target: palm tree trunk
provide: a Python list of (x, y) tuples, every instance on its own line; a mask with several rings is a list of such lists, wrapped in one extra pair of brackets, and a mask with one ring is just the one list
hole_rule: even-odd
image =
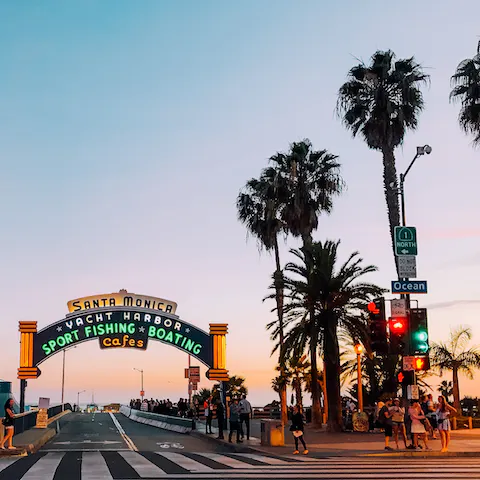
[[(283, 349), (284, 341), (283, 314), (284, 300), (283, 277), (281, 267), (278, 242), (278, 238), (275, 238), (274, 247), (276, 266), (276, 270), (274, 275), (274, 279), (276, 295), (277, 313), (279, 325), (279, 338), (280, 348), (279, 357), (280, 373), (285, 379), (285, 361)], [(281, 404), (281, 415), (282, 423), (286, 424), (288, 422), (287, 403), (287, 385), (286, 382), (282, 385), (280, 392), (279, 392)]]
[(303, 412), (303, 407), (302, 388), (302, 383), (298, 375), (297, 376), (295, 382), (295, 391), (296, 403), (299, 407), (301, 412)]
[(325, 376), (326, 387), (328, 399), (328, 413), (327, 430), (331, 432), (337, 432), (342, 431), (342, 417), (340, 387), (340, 356), (337, 332), (337, 320), (333, 315), (329, 315), (325, 322), (324, 335)]
[(452, 372), (453, 386), (453, 392), (454, 406), (456, 409), (458, 414), (460, 415), (461, 413), (460, 395), (459, 388), (458, 370), (457, 368), (453, 368)]
[(311, 384), (312, 406), (312, 422), (315, 427), (321, 428), (322, 424), (321, 406), (320, 397), (320, 391), (318, 379), (317, 352), (318, 348), (318, 332), (316, 326), (315, 312), (313, 306), (310, 311), (310, 321), (312, 325), (310, 335), (310, 352), (311, 374)]
[(385, 146), (382, 150), (383, 156), (383, 165), (384, 169), (383, 173), (384, 189), (387, 206), (391, 239), (397, 272), (398, 274), (398, 269), (397, 258), (395, 254), (394, 243), (394, 227), (400, 225), (400, 213), (398, 193), (398, 182), (393, 148), (389, 146)]

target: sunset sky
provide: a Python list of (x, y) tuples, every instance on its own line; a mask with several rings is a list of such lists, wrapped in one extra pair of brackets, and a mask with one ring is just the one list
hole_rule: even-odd
[[(396, 151), (398, 170), (404, 172), (419, 145), (431, 144), (433, 153), (420, 158), (406, 181), (407, 223), (417, 227), (419, 247), (417, 266), (420, 280), (428, 280), (429, 294), (415, 297), (421, 307), (428, 307), (431, 340), (446, 340), (450, 327), (465, 324), (473, 327), (474, 343), (480, 344), (478, 269), (480, 265), (480, 154), (457, 126), (458, 106), (449, 104), (450, 78), (459, 61), (476, 53), (480, 5), (478, 0), (464, 0), (462, 9), (446, 0), (387, 2), (379, 10), (377, 2), (335, 2), (274, 0), (231, 2), (208, 0), (160, 1), (91, 0), (87, 1), (4, 2), (0, 6), (0, 215), (2, 230), (0, 237), (0, 336), (2, 344), (1, 379), (14, 381), (14, 392), (18, 399), (19, 320), (36, 320), (41, 328), (66, 316), (68, 300), (83, 296), (126, 290), (175, 300), (179, 317), (208, 331), (208, 323), (229, 323), (228, 366), (231, 374), (246, 376), (252, 403), (261, 406), (277, 397), (269, 387), (275, 371), (266, 324), (273, 319), (272, 304), (261, 300), (267, 293), (275, 261), (259, 251), (236, 218), (235, 198), (246, 180), (259, 174), (271, 155), (303, 137), (339, 156), (347, 188), (330, 217), (322, 217), (314, 239), (341, 239), (341, 260), (357, 249), (367, 263), (380, 267), (369, 279), (387, 288), (395, 277), (383, 191), (381, 155), (354, 141), (335, 115), (336, 94), (350, 67), (381, 49), (392, 49), (401, 58), (414, 56), (431, 76), (431, 85), (424, 89), (426, 107), (417, 132), (408, 134), (404, 146)], [(153, 342), (146, 352), (131, 350), (101, 351), (95, 340), (67, 352), (66, 400), (76, 403), (77, 391), (88, 390), (81, 398), (100, 402), (123, 401), (139, 395), (140, 377), (132, 368), (144, 368), (146, 395), (175, 400), (188, 394), (182, 370), (188, 365), (186, 355), (171, 347)], [(27, 402), (37, 403), (39, 395), (60, 401), (62, 354), (42, 364), (42, 377), (28, 382)], [(479, 383), (461, 378), (461, 394), (480, 395)], [(292, 260), (288, 250), (299, 243), (290, 237), (282, 249), (282, 262)], [(212, 384), (204, 378), (201, 388)]]

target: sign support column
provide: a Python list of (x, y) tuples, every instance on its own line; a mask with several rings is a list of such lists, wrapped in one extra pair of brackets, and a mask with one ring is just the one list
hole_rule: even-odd
[(20, 341), (20, 367), (18, 370), (18, 379), (20, 379), (20, 413), (25, 412), (25, 392), (27, 384), (26, 379), (31, 378), (37, 378), (39, 375), (39, 369), (33, 365), (34, 336), (37, 332), (37, 322), (33, 321), (19, 321)]

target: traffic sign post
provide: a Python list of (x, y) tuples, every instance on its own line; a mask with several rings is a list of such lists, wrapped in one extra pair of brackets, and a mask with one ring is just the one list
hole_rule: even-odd
[(416, 227), (406, 227), (396, 226), (394, 230), (395, 244), (395, 254), (398, 256), (403, 256), (407, 255), (410, 256), (414, 256), (418, 254), (417, 245)]
[(398, 257), (398, 261), (399, 275), (402, 278), (417, 278), (416, 261), (416, 257), (412, 255), (402, 255)]

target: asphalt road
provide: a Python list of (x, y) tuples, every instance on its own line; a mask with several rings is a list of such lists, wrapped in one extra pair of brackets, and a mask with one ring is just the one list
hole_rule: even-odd
[(107, 451), (136, 450), (144, 452), (164, 451), (207, 452), (219, 452), (222, 448), (221, 446), (186, 434), (182, 434), (164, 430), (132, 421), (120, 414), (113, 415), (106, 413), (87, 414), (83, 413), (76, 413), (68, 416), (68, 421), (62, 427), (60, 433), (41, 449), (41, 451), (88, 451), (92, 450)]

